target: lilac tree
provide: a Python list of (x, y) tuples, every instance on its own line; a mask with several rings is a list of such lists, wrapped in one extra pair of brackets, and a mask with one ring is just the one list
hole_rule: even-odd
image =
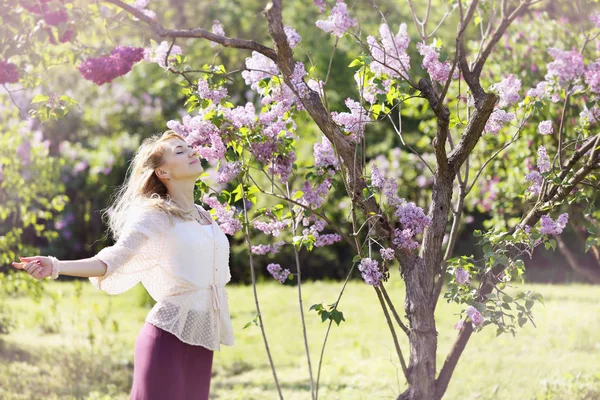
[[(85, 58), (77, 67), (83, 77), (101, 86), (129, 72), (138, 61), (154, 62), (181, 80), (188, 114), (166, 126), (184, 135), (206, 161), (219, 165), (218, 182), (235, 184), (234, 190), (215, 193), (204, 180), (197, 186), (227, 234), (242, 230), (249, 249), (252, 279), (255, 283), (254, 255), (277, 253), (285, 241), (277, 239), (281, 232), (291, 231), (296, 272), (271, 262), (266, 268), (280, 282), (296, 277), (301, 318), (304, 319), (299, 251), (345, 241), (356, 253), (346, 283), (356, 265), (365, 283), (373, 287), (389, 327), (408, 387), (399, 399), (441, 399), (472, 333), (492, 323), (499, 333), (512, 332), (532, 319), (531, 308), (540, 295), (526, 291), (515, 294), (506, 290), (512, 280), (520, 280), (525, 268), (524, 260), (540, 243), (551, 249), (569, 220), (568, 214), (557, 212), (564, 202), (582, 202), (594, 188), (600, 136), (591, 132), (597, 126), (600, 61), (591, 61), (588, 45), (597, 38), (600, 19), (597, 13), (587, 20), (579, 10), (579, 37), (556, 40), (561, 45), (529, 50), (537, 55), (536, 70), (544, 70), (543, 79), (516, 69), (498, 72), (501, 58), (508, 54), (500, 46), (512, 37), (514, 21), (531, 28), (542, 13), (544, 2), (531, 0), (490, 2), (474, 0), (442, 2), (443, 11), (435, 22), (432, 2), (421, 5), (407, 1), (413, 19), (392, 27), (382, 12), (378, 31), (365, 36), (357, 17), (344, 1), (314, 0), (323, 17), (314, 22), (320, 36), (333, 35), (332, 60), (340, 40), (351, 41), (356, 47), (356, 57), (348, 67), (353, 69), (358, 96), (345, 100), (346, 110), (330, 110), (328, 95), (332, 61), (325, 71), (299, 60), (301, 37), (292, 26), (284, 24), (282, 0), (274, 0), (264, 9), (264, 20), (273, 43), (267, 44), (227, 36), (227, 27), (216, 20), (211, 29), (166, 29), (148, 1), (106, 0), (83, 7), (47, 0), (26, 0), (3, 17), (5, 21), (43, 28), (48, 41), (66, 45), (101, 18), (132, 18), (140, 26), (145, 25), (162, 41), (139, 47), (120, 45), (100, 56), (81, 46), (67, 50)], [(511, 194), (525, 198), (518, 208), (522, 215), (514, 221), (473, 235), (480, 238), (483, 258), (453, 254), (458, 232), (463, 224), (470, 194), (497, 182), (513, 185)], [(385, 123), (390, 133), (398, 136), (412, 162), (399, 168), (420, 168), (431, 183), (425, 208), (402, 196), (393, 170), (366, 159), (370, 125)], [(222, 46), (251, 52), (240, 75), (258, 98), (257, 103), (233, 104), (225, 84), (236, 74), (215, 62), (198, 67), (175, 42), (179, 39), (207, 39), (218, 53)], [(457, 322), (458, 336), (441, 368), (436, 365), (437, 329), (434, 312), (442, 291), (446, 299), (464, 305), (463, 318)], [(35, 33), (15, 40), (29, 51), (19, 52), (14, 45), (0, 65), (0, 83), (35, 85), (19, 75), (28, 61), (36, 65)], [(297, 162), (296, 148), (302, 138), (296, 131), (296, 118), (307, 115), (322, 132), (306, 171)], [(406, 141), (402, 123), (407, 111), (426, 108), (420, 128), (430, 152), (429, 157)], [(336, 221), (327, 216), (322, 207), (333, 190), (343, 191), (350, 201), (349, 221)], [(403, 317), (385, 288), (393, 262), (397, 261), (406, 287)], [(519, 146), (528, 150), (548, 136), (554, 141), (536, 146), (530, 171), (519, 176), (518, 158), (506, 159), (507, 149)], [(330, 327), (345, 320), (339, 307), (344, 289), (331, 305), (316, 304), (311, 306)], [(270, 350), (255, 284), (256, 324), (260, 327), (280, 398), (282, 394)], [(41, 100), (33, 115), (42, 119), (63, 116), (67, 107)], [(317, 398), (324, 343), (315, 380), (308, 349), (306, 329), (304, 333), (312, 398)], [(281, 201), (275, 207), (258, 209), (250, 219), (247, 206), (261, 195)], [(503, 180), (483, 180), (501, 159), (511, 165)], [(253, 244), (250, 227), (274, 237), (272, 244)], [(451, 45), (442, 45), (436, 32), (457, 26)], [(565, 118), (575, 104), (585, 113), (579, 122)], [(398, 334), (408, 337), (409, 353), (403, 352)], [(297, 188), (290, 187), (291, 178), (300, 176), (303, 185)], [(535, 30), (520, 32), (521, 38), (534, 40)], [(523, 84), (529, 84), (530, 89), (524, 97)], [(20, 60), (20, 70), (11, 60)]]

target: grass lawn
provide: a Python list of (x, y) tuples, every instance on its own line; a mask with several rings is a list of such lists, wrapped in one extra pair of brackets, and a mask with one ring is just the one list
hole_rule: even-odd
[[(141, 285), (119, 296), (109, 296), (84, 281), (80, 301), (76, 301), (74, 283), (58, 281), (43, 282), (48, 292), (62, 292), (62, 297), (56, 301), (57, 313), (52, 312), (52, 299), (46, 295), (40, 305), (27, 298), (10, 298), (4, 303), (16, 325), (7, 335), (0, 335), (0, 399), (127, 399), (131, 383), (134, 342), (148, 310), (140, 305)], [(492, 326), (473, 335), (450, 383), (445, 399), (598, 399), (600, 395), (600, 287), (584, 285), (528, 285), (524, 288), (541, 292), (545, 299), (545, 307), (537, 303), (533, 309), (537, 329), (529, 323), (514, 337), (507, 335), (496, 337)], [(386, 322), (373, 289), (360, 282), (350, 282), (339, 306), (347, 322), (332, 327), (322, 366), (319, 395), (320, 399), (394, 399), (406, 387)], [(214, 359), (211, 399), (277, 399), (277, 393), (258, 326), (241, 329), (256, 315), (251, 287), (228, 285), (228, 292), (236, 342), (234, 347), (222, 346)], [(270, 347), (285, 400), (310, 399), (308, 369), (301, 327), (297, 288), (273, 282), (259, 284), (258, 291)], [(453, 327), (460, 309), (442, 299), (437, 309), (438, 351), (438, 372), (457, 333)], [(341, 282), (317, 282), (302, 285), (304, 310), (316, 303), (330, 304), (336, 300)], [(321, 322), (314, 311), (305, 311), (313, 373), (316, 378), (319, 356), (327, 324)], [(388, 290), (398, 309), (402, 311), (404, 292), (401, 281), (394, 276), (388, 284)], [(401, 336), (404, 353), (408, 359), (408, 341)]]

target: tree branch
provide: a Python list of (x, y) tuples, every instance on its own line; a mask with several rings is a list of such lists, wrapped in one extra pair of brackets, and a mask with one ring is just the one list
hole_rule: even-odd
[(137, 18), (146, 23), (153, 29), (158, 36), (174, 38), (178, 37), (189, 38), (201, 38), (218, 43), (226, 47), (244, 49), (256, 51), (271, 59), (276, 62), (277, 58), (276, 52), (272, 49), (256, 42), (234, 38), (230, 38), (216, 34), (202, 28), (198, 28), (183, 30), (179, 29), (171, 30), (166, 29), (157, 21), (147, 16), (142, 12), (134, 7), (119, 0), (102, 0), (108, 3), (114, 4), (133, 15)]

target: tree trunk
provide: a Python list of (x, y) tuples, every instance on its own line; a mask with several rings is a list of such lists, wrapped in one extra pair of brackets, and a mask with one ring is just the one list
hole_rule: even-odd
[(570, 267), (575, 271), (581, 274), (587, 278), (591, 282), (596, 284), (600, 284), (600, 269), (596, 268), (595, 269), (587, 267), (580, 263), (575, 256), (572, 251), (568, 248), (566, 244), (560, 235), (557, 235), (553, 238), (557, 241), (558, 247), (560, 251), (566, 259)]

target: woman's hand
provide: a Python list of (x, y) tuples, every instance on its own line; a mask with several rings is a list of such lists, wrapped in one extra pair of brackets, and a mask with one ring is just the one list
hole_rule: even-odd
[(22, 262), (13, 262), (12, 266), (17, 269), (22, 269), (29, 273), (33, 278), (40, 280), (49, 276), (52, 274), (52, 261), (49, 257), (41, 256), (35, 256), (33, 257), (19, 257)]

